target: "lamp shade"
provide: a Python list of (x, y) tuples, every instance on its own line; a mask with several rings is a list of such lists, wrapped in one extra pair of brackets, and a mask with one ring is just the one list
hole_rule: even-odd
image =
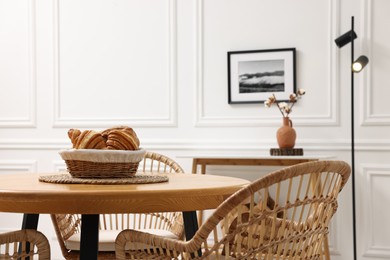
[(352, 30), (349, 31), (340, 36), (336, 39), (335, 40), (336, 45), (340, 48), (347, 44), (353, 40), (357, 38), (357, 37), (356, 33)]
[(361, 56), (353, 62), (352, 67), (352, 71), (355, 72), (359, 72), (368, 64), (369, 60), (367, 56), (363, 55)]

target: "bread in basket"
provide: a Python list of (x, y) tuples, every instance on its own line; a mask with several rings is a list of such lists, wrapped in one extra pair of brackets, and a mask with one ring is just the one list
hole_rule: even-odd
[(135, 175), (137, 171), (139, 162), (143, 159), (145, 153), (145, 149), (134, 150), (136, 151), (118, 150), (83, 149), (71, 149), (65, 150), (59, 152), (63, 160), (65, 160), (69, 173), (74, 177), (81, 178), (116, 178), (131, 177)]
[(139, 147), (140, 142), (135, 132), (130, 127), (122, 126), (107, 129), (101, 132), (90, 130), (81, 131), (77, 129), (70, 129), (67, 133), (73, 144), (73, 149), (63, 150), (59, 152), (61, 157), (65, 161), (68, 170), (72, 177), (83, 178), (116, 178), (131, 177), (135, 175), (137, 171), (139, 162), (144, 158), (145, 150)]

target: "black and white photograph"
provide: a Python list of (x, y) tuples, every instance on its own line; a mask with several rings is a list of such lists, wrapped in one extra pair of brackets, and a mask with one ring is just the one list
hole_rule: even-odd
[(287, 100), (289, 94), (295, 92), (295, 48), (287, 49), (258, 50), (248, 51), (244, 51), (228, 52), (228, 62), (229, 104), (238, 103), (262, 103), (272, 94), (276, 94), (282, 100)]

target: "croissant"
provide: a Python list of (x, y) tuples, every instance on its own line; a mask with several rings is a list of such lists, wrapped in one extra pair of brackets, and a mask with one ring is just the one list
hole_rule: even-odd
[(81, 131), (77, 129), (71, 129), (68, 131), (68, 135), (71, 140), (74, 149), (100, 149), (123, 150), (139, 150), (140, 142), (135, 132), (132, 128), (125, 126), (119, 126), (117, 127), (110, 128), (100, 132), (89, 130)]
[(70, 129), (68, 132), (68, 136), (69, 136), (75, 149), (107, 149), (105, 140), (101, 134), (101, 133), (91, 130), (86, 130), (82, 132), (80, 130), (74, 129)]
[(81, 132), (80, 130), (76, 129), (71, 129), (68, 131), (68, 135), (71, 140), (71, 141), (73, 145), (73, 147), (75, 147), (79, 136), (80, 136)]
[[(104, 138), (108, 139), (108, 136), (111, 131), (116, 130), (127, 132), (129, 135), (133, 135), (137, 136), (134, 130), (131, 128), (127, 126), (118, 126), (116, 127), (109, 128), (107, 129), (102, 131), (101, 133)], [(139, 146), (139, 141), (137, 137), (137, 143)]]
[(118, 129), (112, 130), (108, 133), (107, 140), (106, 144), (108, 149), (121, 150), (138, 150), (139, 148), (139, 140), (134, 131), (130, 128), (129, 129), (125, 129), (119, 130)]
[(111, 128), (105, 130), (101, 132), (103, 137), (106, 139), (107, 148), (109, 149), (118, 150), (135, 150), (139, 149), (140, 143), (140, 142), (134, 130), (131, 128), (127, 126), (119, 126)]

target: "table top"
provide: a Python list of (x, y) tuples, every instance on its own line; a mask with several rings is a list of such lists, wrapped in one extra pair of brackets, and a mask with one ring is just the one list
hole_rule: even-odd
[(334, 158), (334, 156), (330, 155), (305, 155), (299, 156), (301, 155), (287, 156), (275, 156), (264, 154), (258, 153), (260, 154), (241, 154), (243, 153), (237, 154), (239, 153), (231, 154), (224, 154), (218, 153), (220, 154), (204, 153), (198, 153), (200, 154), (196, 154), (180, 155), (176, 157), (181, 158), (189, 158), (200, 159), (198, 158), (207, 159), (253, 159), (276, 160), (303, 160), (301, 159), (308, 160), (321, 160)]
[(114, 213), (128, 213), (188, 211), (216, 208), (225, 198), (249, 183), (249, 181), (243, 179), (223, 176), (186, 174), (167, 174), (169, 182), (146, 184), (117, 184), (113, 185), (99, 184), (61, 184), (40, 182), (38, 179), (40, 175), (50, 175), (59, 173), (17, 173), (13, 174), (0, 174), (0, 212), (36, 213), (60, 213), (85, 214)]

